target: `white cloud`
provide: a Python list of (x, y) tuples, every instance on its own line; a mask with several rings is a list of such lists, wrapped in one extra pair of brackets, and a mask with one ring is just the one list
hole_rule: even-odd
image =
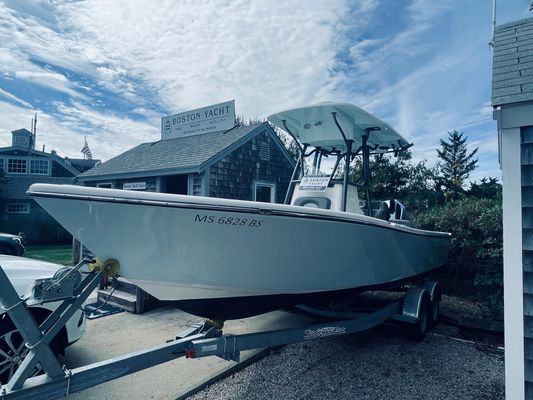
[(4, 90), (0, 88), (0, 95), (13, 101), (29, 109), (33, 108), (31, 107), (33, 106), (29, 103)]
[(83, 98), (87, 99), (87, 97), (76, 90), (71, 82), (62, 74), (40, 68), (37, 70), (30, 71), (24, 70), (15, 71), (14, 76), (18, 79), (28, 81), (36, 85), (41, 86), (64, 93), (74, 98)]
[[(489, 104), (491, 55), (488, 51), (490, 6), (480, 2), (438, 1), (416, 0), (399, 4), (375, 0), (295, 1), (281, 2), (272, 0), (258, 1), (124, 1), (87, 0), (79, 2), (15, 2), (9, 7), (0, 1), (0, 78), (15, 80), (22, 85), (44, 86), (69, 95), (68, 99), (42, 109), (42, 138), (70, 156), (79, 156), (79, 141), (87, 134), (94, 155), (106, 159), (131, 147), (140, 141), (155, 140), (158, 136), (160, 111), (172, 113), (236, 98), (237, 113), (247, 118), (262, 117), (288, 107), (328, 100), (353, 102), (388, 121), (417, 145), (413, 150), (416, 158), (434, 154), (439, 139), (452, 129), (462, 130), (494, 157), (494, 141), (489, 140), (492, 125)], [(32, 101), (5, 87), (0, 95), (26, 108), (0, 103), (0, 108), (16, 123)], [(401, 9), (401, 15), (386, 16), (390, 7)], [(108, 109), (113, 101), (121, 103), (119, 107)]]

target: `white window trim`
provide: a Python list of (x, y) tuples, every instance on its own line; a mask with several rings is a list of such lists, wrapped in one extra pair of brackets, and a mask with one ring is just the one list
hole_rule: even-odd
[[(51, 174), (50, 161), (50, 160), (42, 158), (30, 158), (28, 161), (27, 166), (28, 174), (33, 175), (39, 175), (48, 176)], [(46, 162), (47, 166), (47, 172), (45, 173), (41, 173), (31, 172), (31, 167), (32, 161), (42, 161)]]
[[(27, 175), (29, 170), (29, 163), (27, 158), (25, 157), (6, 157), (6, 167), (4, 171), (5, 174), (16, 175)], [(8, 171), (9, 167), (9, 160), (25, 160), (26, 162), (26, 172), (10, 172)]]
[(257, 188), (261, 186), (262, 187), (270, 187), (271, 189), (271, 196), (270, 203), (275, 203), (276, 199), (276, 185), (275, 183), (259, 181), (255, 181), (254, 184), (253, 196), (253, 200), (256, 201)]
[[(28, 203), (8, 203), (6, 206), (6, 213), (9, 214), (30, 214), (31, 210), (30, 204)], [(20, 211), (10, 211), (10, 206), (23, 206), (24, 210)]]

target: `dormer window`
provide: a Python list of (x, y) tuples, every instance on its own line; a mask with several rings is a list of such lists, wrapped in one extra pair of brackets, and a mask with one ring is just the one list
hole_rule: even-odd
[(27, 172), (27, 160), (25, 159), (21, 159), (9, 158), (8, 161), (7, 169), (7, 173), (12, 174), (26, 174)]
[(48, 175), (49, 173), (49, 160), (43, 159), (31, 159), (30, 162), (30, 174), (44, 175)]
[(18, 136), (14, 138), (14, 145), (17, 146), (23, 146), (28, 144), (28, 142), (27, 137), (22, 136)]

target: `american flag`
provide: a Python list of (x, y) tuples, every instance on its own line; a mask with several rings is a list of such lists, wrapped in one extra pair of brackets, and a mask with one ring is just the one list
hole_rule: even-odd
[(87, 159), (92, 159), (92, 154), (90, 150), (87, 142), (85, 137), (85, 143), (81, 151)]

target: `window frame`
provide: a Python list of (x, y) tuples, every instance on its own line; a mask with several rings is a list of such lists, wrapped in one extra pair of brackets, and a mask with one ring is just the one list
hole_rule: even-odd
[[(24, 157), (7, 157), (7, 167), (5, 171), (3, 171), (7, 174), (14, 175), (27, 175), (28, 173), (28, 159)], [(10, 161), (20, 161), (25, 163), (25, 171), (23, 172), (10, 172), (9, 169), (9, 165)]]
[(256, 181), (254, 182), (253, 191), (253, 201), (257, 201), (257, 191), (259, 187), (266, 187), (270, 188), (270, 202), (268, 203), (275, 203), (276, 201), (276, 184), (271, 182), (260, 181)]
[[(7, 203), (6, 206), (6, 213), (9, 214), (30, 214), (31, 212), (31, 205), (28, 203)], [(21, 209), (19, 210), (9, 209), (12, 207), (21, 207)]]
[[(50, 175), (50, 160), (43, 158), (30, 158), (29, 161), (29, 167), (28, 174), (35, 175)], [(36, 172), (32, 172), (32, 166), (33, 162), (37, 162), (35, 161), (44, 162), (46, 165), (46, 173)]]

